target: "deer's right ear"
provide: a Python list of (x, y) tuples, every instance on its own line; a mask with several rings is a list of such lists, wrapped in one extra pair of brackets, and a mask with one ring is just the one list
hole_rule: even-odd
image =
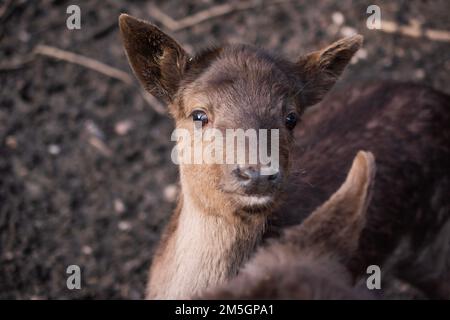
[(119, 25), (124, 47), (128, 57), (129, 62), (135, 74), (145, 89), (155, 96), (168, 102), (172, 101), (173, 97), (177, 91), (185, 69), (186, 64), (188, 60), (188, 55), (185, 51), (178, 43), (155, 26), (142, 20), (137, 19), (126, 14), (121, 14), (119, 18)]

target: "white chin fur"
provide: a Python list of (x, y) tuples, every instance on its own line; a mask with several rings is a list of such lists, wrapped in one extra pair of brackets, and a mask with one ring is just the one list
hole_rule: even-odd
[(241, 203), (251, 207), (254, 206), (261, 206), (269, 204), (272, 201), (273, 197), (271, 196), (241, 196), (243, 195), (239, 196), (239, 201), (240, 199)]

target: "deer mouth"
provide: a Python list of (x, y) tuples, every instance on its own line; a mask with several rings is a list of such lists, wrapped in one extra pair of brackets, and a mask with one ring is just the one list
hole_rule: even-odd
[(263, 212), (268, 210), (274, 206), (274, 196), (270, 195), (246, 195), (238, 194), (234, 197), (244, 211), (248, 212), (255, 213)]
[(277, 195), (276, 189), (271, 192), (266, 192), (262, 193), (256, 192), (249, 193), (244, 190), (224, 188), (222, 186), (221, 191), (228, 195), (237, 206), (241, 207), (244, 211), (255, 212), (265, 211), (270, 209), (274, 207), (276, 201)]
[(237, 196), (240, 201), (241, 202), (249, 206), (265, 206), (273, 202), (273, 196), (269, 195), (239, 195)]

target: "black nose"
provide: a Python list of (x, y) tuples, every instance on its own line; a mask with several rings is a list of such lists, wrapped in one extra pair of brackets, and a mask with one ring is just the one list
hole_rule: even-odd
[(252, 184), (261, 183), (276, 182), (279, 176), (279, 172), (268, 174), (261, 174), (261, 170), (259, 166), (246, 166), (242, 167), (238, 165), (232, 172), (239, 182), (243, 184)]

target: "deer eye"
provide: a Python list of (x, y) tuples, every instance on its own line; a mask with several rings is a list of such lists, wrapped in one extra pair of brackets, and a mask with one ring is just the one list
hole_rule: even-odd
[(285, 123), (286, 127), (290, 130), (294, 129), (297, 123), (297, 116), (296, 114), (292, 112), (287, 115), (285, 119)]
[(200, 110), (194, 110), (191, 115), (194, 122), (196, 121), (200, 121), (202, 122), (202, 126), (206, 125), (208, 122), (208, 117), (206, 113), (204, 111)]

